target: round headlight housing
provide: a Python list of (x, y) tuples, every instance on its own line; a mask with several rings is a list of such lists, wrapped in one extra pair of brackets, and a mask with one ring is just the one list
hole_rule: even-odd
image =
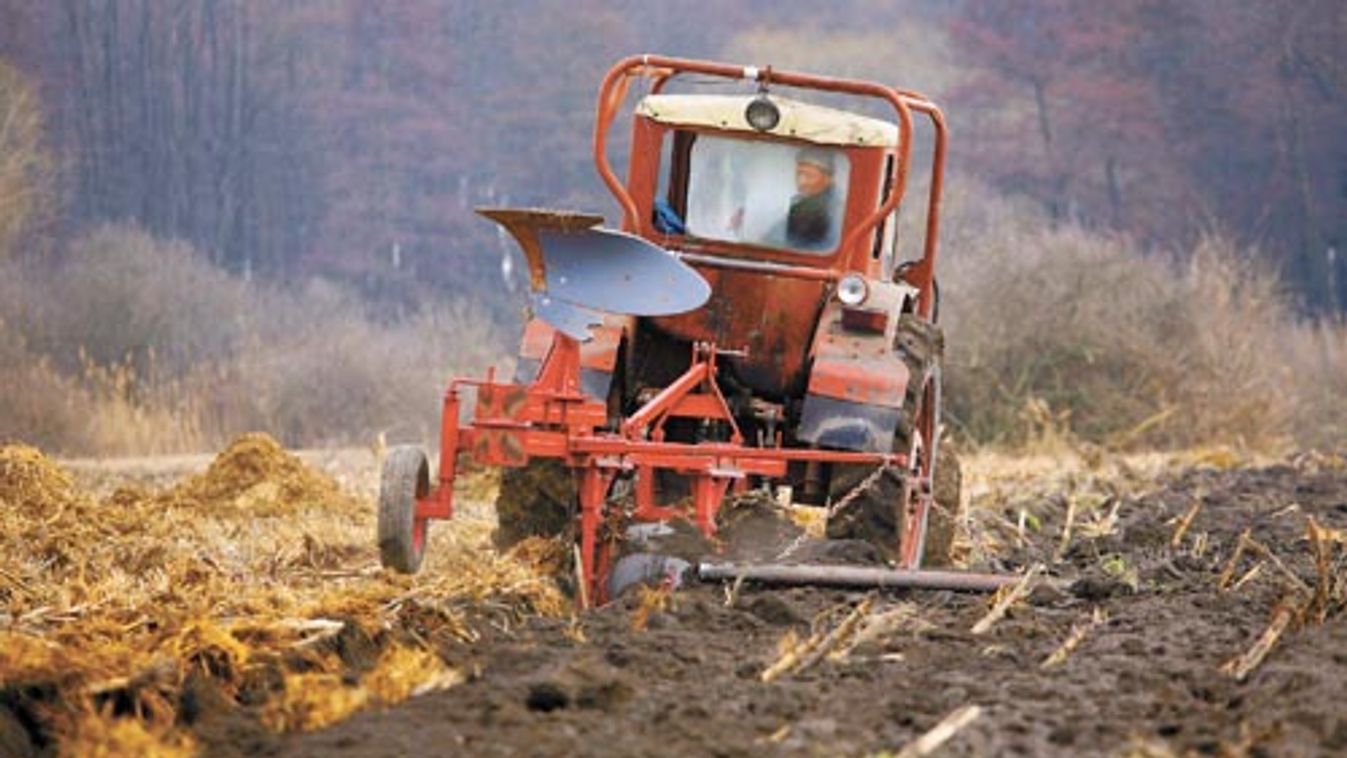
[(779, 109), (765, 94), (759, 94), (748, 103), (745, 112), (745, 117), (750, 126), (757, 131), (764, 132), (772, 130), (779, 124), (781, 116)]
[(852, 273), (844, 276), (839, 280), (836, 291), (839, 301), (848, 306), (857, 306), (863, 303), (868, 296), (868, 288), (864, 279), (859, 275)]

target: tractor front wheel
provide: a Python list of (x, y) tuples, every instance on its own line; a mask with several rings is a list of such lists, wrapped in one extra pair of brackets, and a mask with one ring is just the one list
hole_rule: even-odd
[(413, 446), (396, 446), (389, 449), (382, 467), (378, 508), (378, 540), (382, 565), (402, 573), (414, 573), (418, 571), (423, 560), (428, 533), (428, 519), (416, 517), (417, 500), (426, 497), (429, 492), (429, 469), (426, 456), (420, 448)]

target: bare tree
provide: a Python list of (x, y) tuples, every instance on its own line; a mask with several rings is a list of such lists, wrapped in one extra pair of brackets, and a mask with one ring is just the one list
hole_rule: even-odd
[(0, 60), (0, 260), (10, 254), (16, 243), (50, 208), (52, 197), (52, 160), (42, 144), (42, 114), (33, 90), (15, 69)]

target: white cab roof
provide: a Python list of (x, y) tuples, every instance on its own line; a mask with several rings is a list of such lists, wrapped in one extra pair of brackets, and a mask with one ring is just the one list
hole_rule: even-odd
[[(839, 110), (771, 95), (770, 99), (780, 110), (781, 118), (778, 124), (769, 134), (800, 139), (819, 144), (851, 146), (896, 146), (899, 131), (895, 124)], [(745, 110), (754, 95), (655, 94), (645, 96), (638, 104), (636, 112), (659, 123), (757, 133), (746, 121)]]

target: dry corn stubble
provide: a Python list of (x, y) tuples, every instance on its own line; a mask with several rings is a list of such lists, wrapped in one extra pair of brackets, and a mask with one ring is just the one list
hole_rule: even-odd
[(423, 573), (413, 578), (392, 574), (378, 568), (373, 505), (344, 494), (330, 478), (310, 469), (265, 435), (251, 434), (234, 441), (205, 472), (161, 493), (126, 486), (100, 501), (78, 488), (68, 473), (34, 448), (21, 445), (0, 446), (0, 706), (34, 727), (30, 737), (76, 755), (103, 752), (180, 754), (194, 749), (196, 724), (217, 714), (200, 711), (202, 701), (278, 730), (318, 728), (369, 704), (396, 702), (414, 694), (455, 684), (462, 676), (445, 663), (442, 652), (475, 635), (480, 624), (507, 626), (528, 613), (561, 614), (567, 607), (551, 581), (520, 562), (484, 551), (491, 525), (464, 519), (440, 526)]

